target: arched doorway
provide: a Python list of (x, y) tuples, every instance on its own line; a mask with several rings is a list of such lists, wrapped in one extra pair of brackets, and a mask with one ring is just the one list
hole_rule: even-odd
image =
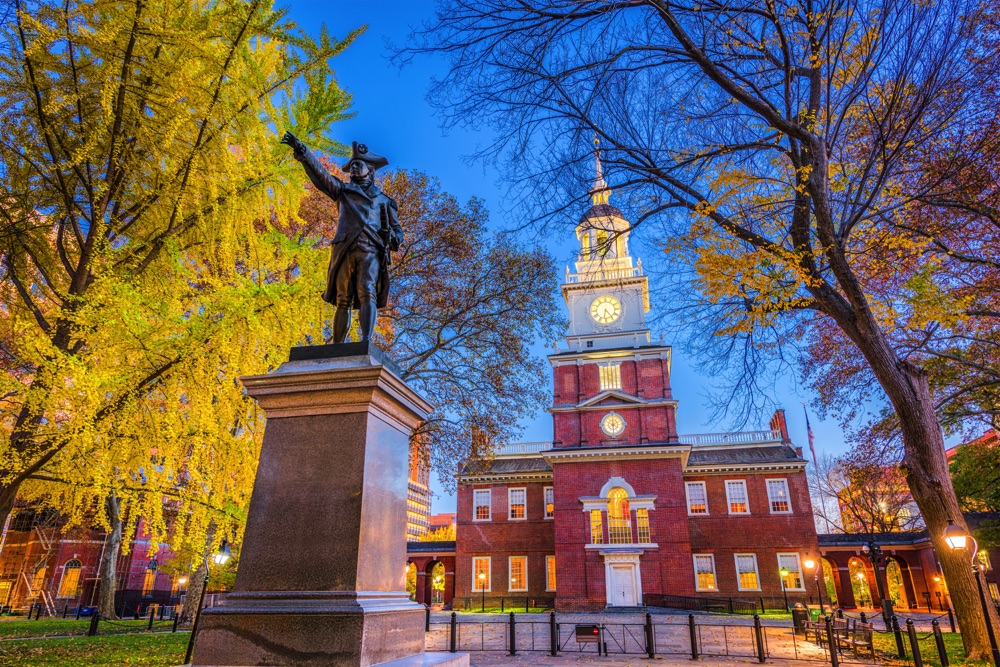
[(823, 576), (825, 584), (825, 594), (831, 605), (839, 603), (837, 592), (839, 584), (839, 574), (835, 565), (825, 558), (820, 558), (823, 571)]
[(428, 579), (431, 590), (430, 601), (431, 604), (443, 604), (444, 600), (445, 583), (445, 568), (443, 563), (439, 561), (432, 561), (428, 567)]
[(417, 569), (415, 564), (408, 561), (406, 568), (406, 591), (412, 601), (416, 599), (416, 578)]
[(911, 608), (915, 607), (915, 600), (911, 599), (912, 589), (907, 580), (909, 574), (905, 562), (898, 561), (896, 558), (889, 558), (887, 562), (885, 571), (887, 588), (889, 596), (892, 601), (895, 608), (902, 608), (906, 607)]
[(868, 580), (867, 570), (863, 561), (857, 558), (852, 558), (849, 562), (849, 573), (853, 592), (856, 603), (859, 607), (869, 608), (874, 604), (869, 585)]

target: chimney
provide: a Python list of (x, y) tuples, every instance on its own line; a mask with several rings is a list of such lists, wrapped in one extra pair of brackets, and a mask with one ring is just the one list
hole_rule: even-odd
[(770, 421), (770, 429), (780, 431), (782, 444), (791, 444), (791, 440), (789, 436), (785, 413), (784, 409), (777, 409)]

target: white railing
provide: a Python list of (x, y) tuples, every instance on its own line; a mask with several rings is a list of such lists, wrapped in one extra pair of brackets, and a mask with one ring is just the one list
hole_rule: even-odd
[(613, 280), (638, 277), (643, 275), (641, 265), (636, 267), (630, 268), (610, 270), (599, 270), (581, 273), (566, 273), (566, 282), (570, 283), (589, 282), (603, 280)]
[(737, 444), (753, 444), (780, 443), (782, 439), (781, 431), (774, 429), (746, 431), (724, 433), (692, 434), (679, 435), (679, 441), (684, 444), (689, 444), (693, 446), (703, 446)]
[(497, 446), (494, 455), (499, 456), (521, 455), (528, 454), (535, 454), (552, 448), (552, 444), (549, 440), (544, 442), (529, 442), (513, 443)]

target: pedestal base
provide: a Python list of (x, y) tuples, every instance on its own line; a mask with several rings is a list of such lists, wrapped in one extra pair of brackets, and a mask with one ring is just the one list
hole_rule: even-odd
[(418, 658), (423, 652), (425, 613), (422, 607), (395, 595), (360, 595), (352, 600), (326, 593), (287, 592), (283, 593), (232, 593), (222, 606), (203, 610), (192, 666), (221, 666), (266, 665), (280, 667), (365, 667), (408, 657)]

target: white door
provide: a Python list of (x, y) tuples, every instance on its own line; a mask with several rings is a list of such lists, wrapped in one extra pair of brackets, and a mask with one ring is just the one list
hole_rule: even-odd
[(625, 566), (612, 566), (612, 592), (609, 602), (610, 606), (636, 606), (634, 580), (633, 573), (634, 567), (627, 565)]

